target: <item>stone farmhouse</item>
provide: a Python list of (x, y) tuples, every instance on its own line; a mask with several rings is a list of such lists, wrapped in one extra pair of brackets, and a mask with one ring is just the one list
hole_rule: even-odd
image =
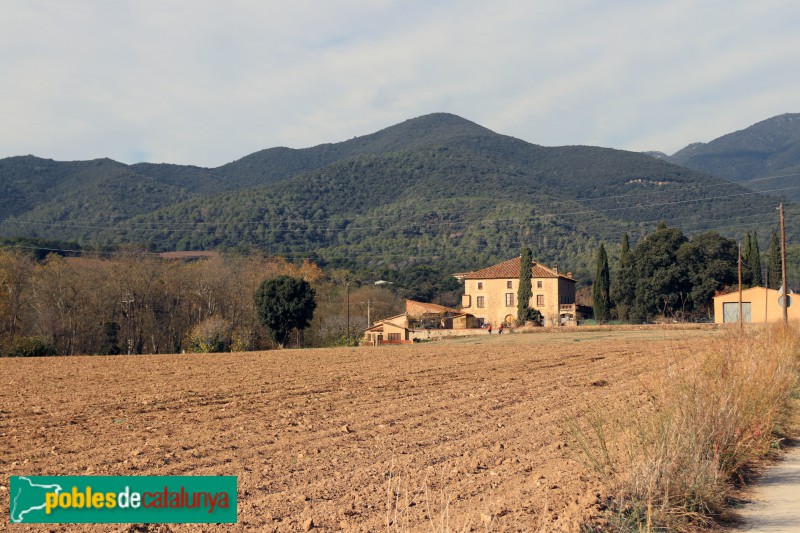
[(479, 322), (471, 315), (458, 310), (435, 304), (406, 300), (406, 312), (402, 314), (376, 321), (365, 331), (362, 344), (372, 345), (395, 344), (403, 344), (412, 342), (416, 339), (432, 338), (431, 332), (435, 332), (439, 336), (444, 335), (451, 336), (465, 333), (467, 329), (480, 327)]
[[(521, 258), (517, 257), (474, 272), (455, 274), (456, 278), (464, 281), (464, 289), (461, 312), (473, 314), (482, 325), (489, 324), (496, 329), (501, 323), (510, 326), (515, 323), (517, 316), (517, 298)], [(529, 303), (529, 307), (537, 310), (543, 314), (543, 326), (577, 325), (576, 290), (576, 281), (570, 272), (563, 274), (559, 273), (557, 268), (551, 268), (533, 261), (532, 270), (532, 296)]]

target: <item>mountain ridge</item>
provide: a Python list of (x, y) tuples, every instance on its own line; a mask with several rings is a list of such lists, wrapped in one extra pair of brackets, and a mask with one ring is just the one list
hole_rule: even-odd
[[(592, 146), (545, 147), (494, 132), (457, 115), (438, 113), (418, 117), (348, 141), (298, 149), (281, 147), (265, 149), (216, 168), (144, 163), (127, 165), (109, 160), (63, 163), (37, 159), (0, 160), (0, 190), (17, 187), (22, 201), (16, 210), (0, 208), (0, 235), (68, 240), (105, 247), (135, 242), (152, 250), (205, 249), (255, 250), (295, 258), (305, 257), (336, 266), (376, 269), (428, 260), (454, 271), (475, 267), (518, 254), (521, 245), (532, 245), (538, 260), (567, 266), (586, 278), (590, 275), (592, 250), (600, 240), (616, 241), (624, 230), (639, 239), (664, 219), (696, 232), (729, 223), (732, 211), (745, 217), (774, 211), (771, 201), (724, 180), (639, 153)], [(43, 202), (36, 185), (47, 185)]]
[(706, 143), (692, 143), (667, 158), (669, 162), (726, 179), (733, 182), (745, 182), (745, 186), (756, 191), (767, 191), (778, 189), (792, 199), (800, 200), (800, 188), (796, 188), (797, 180), (775, 178), (778, 176), (800, 172), (800, 113), (784, 113), (756, 123), (740, 130), (723, 135)]

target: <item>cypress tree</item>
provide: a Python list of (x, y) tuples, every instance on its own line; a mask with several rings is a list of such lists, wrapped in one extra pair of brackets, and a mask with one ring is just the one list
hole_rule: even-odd
[(532, 250), (528, 247), (524, 247), (521, 252), (519, 279), (519, 284), (517, 296), (517, 319), (519, 324), (522, 325), (529, 319), (530, 315), (529, 303), (532, 296)]
[(629, 238), (626, 232), (622, 238), (620, 257), (619, 261), (621, 266), (630, 266), (630, 251)]
[(603, 244), (601, 243), (598, 253), (595, 279), (593, 287), (593, 308), (595, 320), (599, 322), (603, 322), (607, 320), (611, 305), (610, 296), (610, 278), (607, 254)]
[(742, 259), (743, 263), (742, 276), (742, 281), (743, 285), (750, 286), (752, 285), (752, 270), (750, 266), (751, 246), (751, 237), (749, 231), (745, 235), (744, 244), (742, 250)]
[(635, 294), (635, 280), (633, 272), (630, 250), (629, 238), (627, 233), (623, 234), (617, 272), (611, 287), (611, 299), (615, 306), (616, 310), (616, 317), (626, 321), (629, 317), (629, 309), (634, 299)]
[(767, 253), (767, 286), (772, 289), (780, 289), (782, 281), (782, 271), (781, 258), (780, 243), (777, 232), (773, 232)]
[(750, 243), (750, 252), (748, 258), (748, 262), (751, 272), (751, 282), (753, 286), (761, 286), (763, 282), (760, 251), (759, 248), (757, 231), (754, 231)]

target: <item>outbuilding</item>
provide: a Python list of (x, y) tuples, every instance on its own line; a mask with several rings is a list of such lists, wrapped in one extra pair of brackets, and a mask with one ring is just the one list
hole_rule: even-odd
[[(750, 323), (763, 323), (776, 322), (783, 319), (783, 310), (779, 300), (781, 296), (778, 290), (761, 287), (754, 287), (742, 291), (742, 312), (743, 322)], [(739, 293), (737, 291), (714, 297), (714, 313), (715, 323), (735, 323), (739, 321)], [(788, 319), (800, 319), (800, 298), (791, 292), (788, 297), (789, 302)]]

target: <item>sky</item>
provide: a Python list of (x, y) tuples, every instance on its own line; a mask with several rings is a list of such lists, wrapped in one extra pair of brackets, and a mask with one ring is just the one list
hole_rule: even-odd
[(692, 142), (705, 142), (779, 114), (800, 111), (800, 30), (800, 2), (785, 0), (652, 0), (392, 1), (157, 0), (3, 0), (0, 22), (0, 157), (29, 154), (59, 160), (83, 160), (108, 157), (128, 164), (145, 161), (216, 167), (267, 147), (301, 148), (347, 140), (432, 112), (451, 112), (500, 133), (545, 146), (585, 144), (638, 151), (659, 150), (670, 154)]

